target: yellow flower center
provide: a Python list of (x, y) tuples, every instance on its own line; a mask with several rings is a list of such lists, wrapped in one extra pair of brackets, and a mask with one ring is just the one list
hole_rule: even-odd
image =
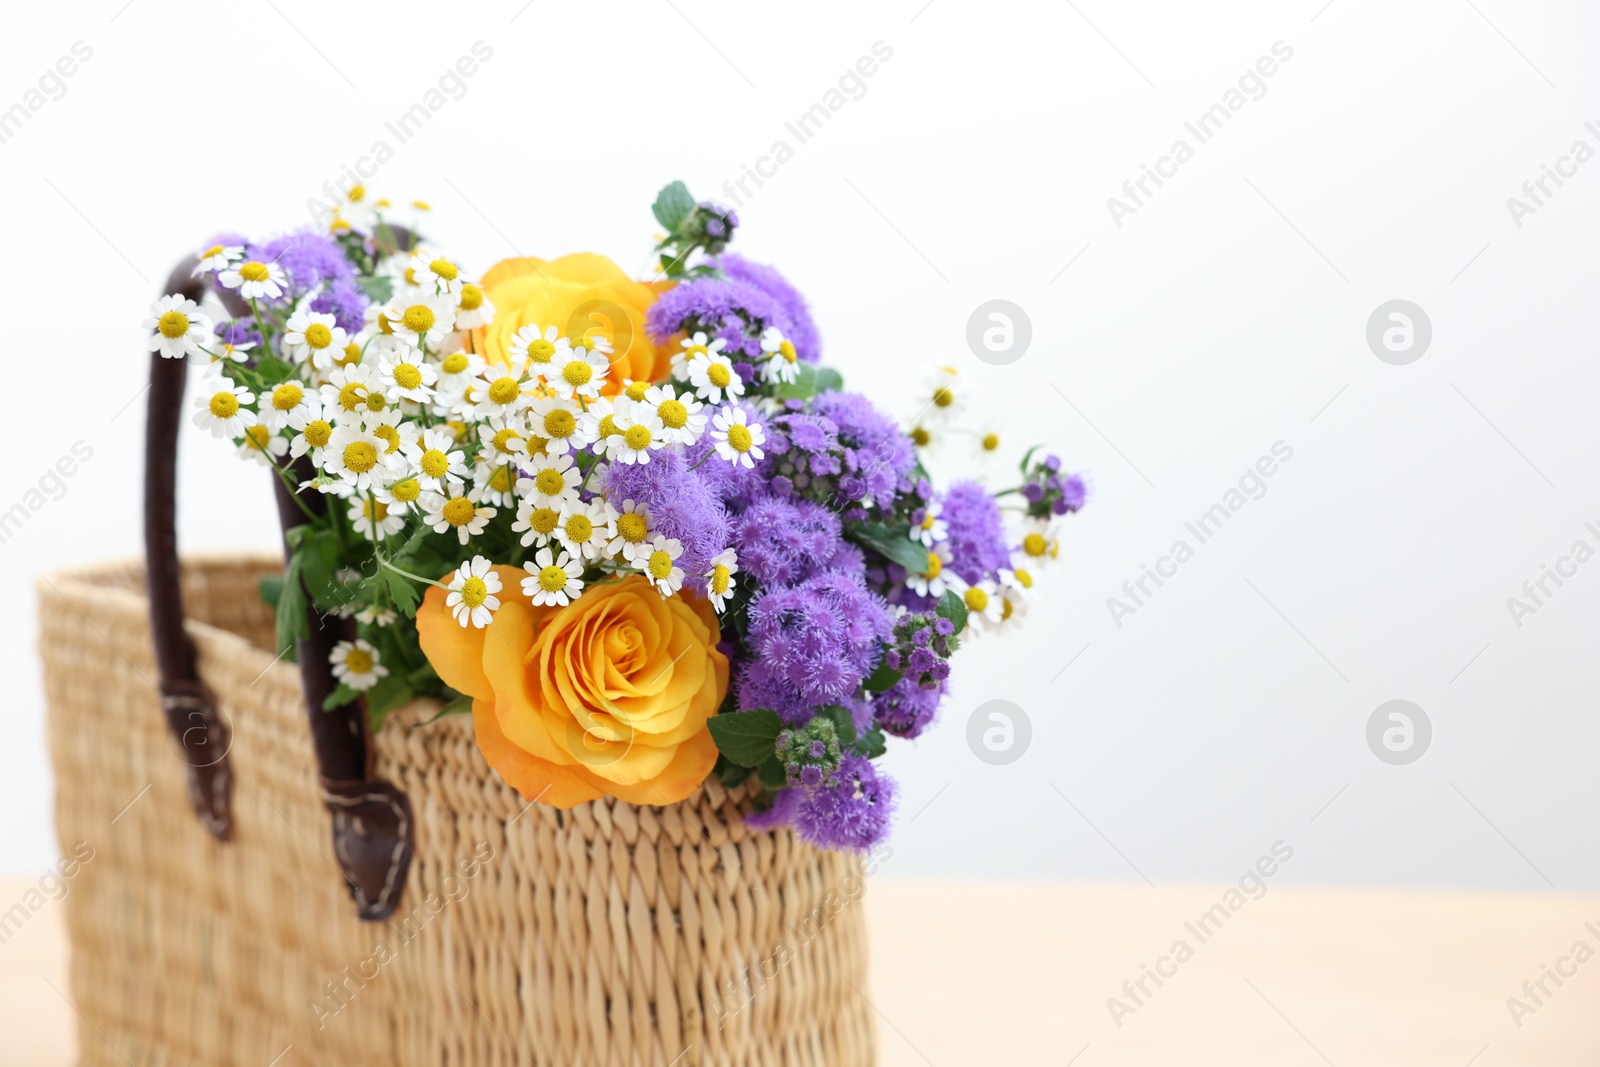
[(369, 674), (373, 666), (373, 660), (371, 654), (359, 648), (353, 648), (347, 654), (344, 665), (349, 672), (358, 675)]
[(476, 516), (476, 507), (471, 500), (464, 497), (457, 497), (447, 501), (441, 510), (442, 517), (450, 524), (456, 526), (464, 526), (470, 524)]
[(411, 332), (420, 334), (425, 333), (433, 328), (436, 321), (436, 317), (432, 309), (421, 304), (408, 307), (403, 314), (402, 321), (406, 329)]
[(576, 429), (575, 417), (570, 410), (563, 408), (555, 408), (546, 414), (543, 423), (546, 434), (551, 438), (564, 438), (570, 436)]
[(607, 414), (600, 420), (599, 427), (599, 432), (602, 437), (609, 437), (617, 434), (621, 432), (615, 425), (615, 416), (612, 414)]
[(750, 430), (744, 424), (734, 423), (727, 428), (727, 442), (732, 448), (741, 453), (748, 452), (754, 444)]
[(785, 339), (779, 346), (778, 353), (783, 359), (792, 364), (797, 361), (797, 353), (792, 343)]
[(331, 344), (333, 335), (331, 329), (323, 323), (312, 323), (302, 332), (306, 343), (309, 347), (319, 350), (326, 348)]
[(542, 568), (538, 575), (538, 583), (545, 592), (557, 592), (564, 589), (569, 577), (563, 568), (552, 565)]
[(965, 603), (969, 610), (980, 613), (988, 607), (989, 597), (985, 590), (975, 586), (968, 588), (964, 595)]
[(377, 412), (382, 411), (386, 407), (387, 401), (384, 395), (380, 392), (369, 393), (366, 397), (366, 405), (369, 410), (373, 412)]
[(460, 308), (464, 311), (470, 311), (478, 309), (483, 303), (483, 292), (477, 285), (469, 284), (464, 284), (460, 294)]
[(447, 356), (442, 363), (442, 369), (449, 374), (458, 374), (466, 370), (470, 364), (469, 357), (464, 353), (459, 352)]
[(955, 396), (953, 392), (946, 387), (941, 386), (934, 390), (932, 401), (936, 406), (941, 408), (948, 407), (955, 402)]
[(936, 515), (930, 510), (926, 512), (925, 517), (920, 524), (920, 528), (925, 531), (933, 529), (936, 521)]
[(669, 578), (671, 574), (673, 566), (672, 558), (667, 551), (658, 549), (652, 552), (648, 561), (649, 572), (654, 580), (663, 580)]
[(349, 190), (347, 194), (348, 200), (352, 203), (357, 203), (364, 199), (366, 191), (364, 184), (355, 184)]
[(538, 363), (549, 363), (557, 348), (552, 342), (539, 338), (529, 344), (527, 353), (530, 361)]
[(1002, 598), (1001, 618), (1002, 622), (1008, 620), (1012, 617), (1014, 610), (1013, 602), (1008, 598)]
[(265, 452), (272, 435), (270, 430), (264, 425), (257, 425), (247, 428), (245, 435), (247, 443), (252, 447)]
[(358, 474), (370, 471), (376, 465), (377, 457), (377, 451), (371, 443), (363, 441), (357, 441), (346, 446), (343, 453), (343, 460), (346, 468)]
[(220, 419), (232, 418), (239, 411), (239, 402), (237, 396), (231, 392), (216, 392), (209, 402), (209, 409), (212, 415)]
[(449, 471), (450, 461), (446, 453), (437, 449), (428, 449), (423, 454), (420, 461), (420, 468), (425, 475), (431, 478), (441, 478)]
[(394, 499), (403, 503), (415, 502), (419, 498), (421, 491), (421, 486), (419, 481), (413, 478), (408, 478), (394, 484), (389, 490)]
[(436, 258), (429, 263), (429, 270), (437, 276), (447, 281), (454, 281), (459, 275), (458, 267), (443, 258)]
[(919, 447), (925, 447), (931, 442), (931, 435), (927, 430), (921, 427), (917, 427), (912, 429), (909, 436), (915, 445)]
[(288, 411), (300, 404), (303, 398), (303, 391), (296, 383), (285, 383), (274, 388), (271, 397), (272, 406), (279, 411)]
[(559, 521), (559, 513), (553, 509), (546, 507), (542, 507), (533, 510), (530, 514), (529, 520), (530, 526), (534, 531), (542, 535), (550, 534), (556, 527)]
[(340, 405), (347, 411), (354, 411), (362, 405), (366, 397), (366, 387), (358, 382), (351, 382), (341, 387), (338, 397)]
[(1024, 569), (1018, 568), (1014, 572), (1016, 578), (1019, 584), (1025, 589), (1031, 589), (1033, 586), (1033, 580), (1031, 573)]
[(643, 401), (646, 393), (650, 386), (650, 383), (645, 381), (634, 381), (629, 383), (624, 392), (629, 399), (638, 402)]
[(489, 594), (487, 586), (483, 579), (476, 577), (469, 577), (463, 582), (459, 591), (462, 602), (470, 609), (475, 609), (481, 606)]
[(927, 554), (927, 569), (923, 572), (925, 577), (932, 579), (939, 577), (942, 571), (943, 565), (942, 560), (935, 554), (931, 552)]
[(218, 245), (214, 245), (201, 253), (200, 259), (209, 259), (222, 254), (224, 251), (224, 246)]
[(547, 496), (554, 496), (560, 494), (565, 488), (565, 479), (561, 473), (551, 468), (546, 468), (539, 471), (535, 478), (535, 486), (540, 493)]
[(238, 269), (238, 273), (244, 281), (259, 282), (267, 280), (270, 276), (270, 271), (266, 265), (258, 261), (249, 261), (242, 264)]
[(520, 384), (516, 379), (506, 376), (497, 379), (490, 384), (488, 391), (489, 398), (493, 403), (503, 406), (509, 405), (515, 401), (520, 394)]
[(562, 370), (563, 380), (573, 387), (580, 387), (589, 383), (593, 376), (593, 367), (586, 359), (576, 358), (567, 362)]
[(722, 564), (717, 564), (714, 568), (709, 585), (712, 593), (718, 595), (725, 594), (729, 587), (731, 580), (730, 572), (727, 566)]
[(336, 362), (341, 366), (348, 366), (359, 363), (362, 353), (360, 345), (353, 341), (346, 344), (343, 355)]
[(649, 429), (642, 425), (633, 425), (624, 434), (624, 438), (628, 447), (636, 451), (641, 451), (647, 448), (652, 440), (652, 435)]
[(363, 513), (365, 517), (375, 523), (384, 521), (388, 514), (388, 506), (381, 502), (367, 499), (363, 504)]
[(393, 323), (385, 313), (379, 312), (377, 316), (377, 323), (380, 330), (384, 335), (392, 335), (393, 331)]
[(331, 424), (326, 420), (318, 419), (308, 423), (303, 432), (303, 436), (308, 443), (314, 447), (320, 448), (326, 446), (331, 438), (332, 428)]
[(991, 452), (997, 450), (1000, 445), (1000, 439), (997, 433), (987, 433), (982, 437), (981, 442), (983, 450)]
[(728, 386), (731, 381), (731, 372), (728, 366), (720, 363), (711, 363), (707, 369), (707, 380), (714, 386), (721, 388)]
[(618, 518), (618, 533), (628, 542), (637, 544), (643, 542), (648, 534), (647, 522), (643, 515), (636, 513), (625, 513)]
[(422, 384), (423, 378), (421, 370), (415, 365), (408, 363), (401, 363), (396, 365), (393, 371), (393, 379), (400, 388), (408, 390), (416, 389)]
[(385, 441), (387, 446), (385, 450), (386, 454), (392, 453), (398, 450), (400, 443), (400, 434), (395, 426), (384, 424), (378, 426), (371, 431), (374, 435)]
[(565, 529), (568, 539), (576, 543), (585, 543), (593, 536), (593, 524), (589, 518), (581, 514), (576, 514), (569, 517), (565, 525)]
[(691, 360), (704, 355), (709, 355), (709, 351), (706, 346), (698, 345), (691, 345), (685, 348), (685, 358)]
[(672, 429), (681, 429), (687, 424), (688, 412), (684, 404), (674, 399), (669, 399), (662, 402), (657, 408), (657, 413), (664, 425)]
[(162, 336), (168, 339), (176, 339), (184, 336), (190, 328), (190, 321), (187, 316), (175, 310), (163, 313), (158, 322), (158, 329)]
[(1026, 554), (1036, 558), (1045, 555), (1048, 548), (1046, 538), (1037, 533), (1029, 533), (1023, 538), (1022, 546)]

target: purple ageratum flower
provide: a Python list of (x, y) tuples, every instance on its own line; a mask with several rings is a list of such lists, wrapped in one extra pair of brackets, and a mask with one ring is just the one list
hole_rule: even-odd
[(950, 565), (963, 580), (971, 584), (1010, 566), (1010, 555), (998, 505), (986, 489), (977, 482), (964, 481), (953, 484), (945, 494), (940, 512), (949, 529)]
[(802, 838), (816, 847), (856, 851), (868, 850), (886, 836), (894, 807), (896, 789), (892, 780), (880, 775), (870, 760), (856, 754), (847, 754), (830, 783), (809, 791), (793, 808), (793, 825)]
[(342, 250), (331, 238), (316, 232), (307, 230), (289, 234), (260, 245), (251, 245), (246, 252), (248, 258), (270, 263), (275, 261), (289, 276), (293, 291), (301, 294), (326, 283), (341, 281), (354, 285), (355, 272)]
[(338, 326), (353, 334), (360, 331), (364, 324), (364, 313), (369, 302), (364, 293), (352, 282), (341, 279), (334, 281), (313, 299), (310, 306), (312, 311), (320, 313), (333, 313)]
[[(838, 517), (823, 506), (801, 499), (789, 500), (774, 498), (753, 503), (735, 520), (734, 537), (741, 569), (764, 586), (786, 586), (795, 584), (822, 570), (827, 570), (845, 548)], [(860, 556), (843, 555), (841, 562), (859, 571)]]
[(875, 698), (873, 706), (877, 722), (888, 733), (908, 739), (917, 737), (934, 721), (947, 690), (946, 684), (942, 681), (929, 688), (922, 688), (913, 677), (904, 677)]
[(909, 478), (916, 465), (915, 449), (893, 419), (881, 412), (863, 395), (845, 392), (830, 392), (819, 395), (813, 402), (812, 413), (833, 422), (842, 450), (842, 471), (839, 476), (839, 491), (842, 501), (854, 501), (870, 497), (879, 507), (890, 507), (897, 493), (912, 489)]
[(794, 346), (799, 359), (809, 362), (819, 362), (821, 353), (819, 333), (804, 298), (775, 268), (752, 262), (737, 254), (726, 254), (717, 259), (717, 265), (730, 279), (748, 284), (762, 290), (779, 305), (783, 313), (783, 318), (774, 323)]
[(675, 333), (692, 328), (704, 329), (727, 341), (725, 353), (735, 360), (742, 356), (752, 360), (761, 354), (760, 335), (768, 324), (782, 323), (783, 308), (770, 296), (755, 286), (739, 281), (719, 279), (697, 279), (678, 284), (661, 295), (651, 307), (646, 317), (646, 331), (656, 344), (666, 344)]
[(1077, 474), (1071, 474), (1064, 479), (1062, 485), (1062, 499), (1065, 503), (1068, 511), (1075, 512), (1079, 510), (1085, 502), (1087, 493), (1086, 485), (1081, 475)]
[(605, 489), (607, 498), (619, 506), (629, 498), (648, 507), (652, 531), (680, 541), (685, 549), (678, 563), (686, 573), (686, 586), (703, 595), (706, 583), (703, 574), (712, 568), (712, 559), (729, 546), (730, 533), (728, 515), (713, 489), (700, 476), (700, 471), (690, 471), (683, 457), (673, 450), (653, 452), (649, 464), (612, 464), (607, 468)]
[(792, 725), (802, 725), (824, 706), (849, 703), (862, 679), (876, 667), (882, 645), (891, 639), (894, 624), (886, 604), (868, 590), (858, 574), (823, 571), (789, 587), (769, 587), (750, 604), (746, 642), (747, 662), (740, 682), (739, 703), (743, 709), (770, 708)]

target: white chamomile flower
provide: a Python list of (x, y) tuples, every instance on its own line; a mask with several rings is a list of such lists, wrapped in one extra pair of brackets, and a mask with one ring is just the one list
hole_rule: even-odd
[(679, 540), (658, 534), (647, 548), (641, 548), (633, 557), (633, 564), (643, 572), (664, 598), (670, 596), (681, 588), (686, 574), (676, 563), (683, 552), (683, 546)]
[(469, 330), (490, 325), (496, 310), (479, 285), (471, 283), (464, 283), (457, 293), (459, 301), (455, 323), (456, 329)]
[(323, 450), (330, 442), (333, 426), (323, 416), (320, 398), (308, 393), (304, 402), (290, 411), (285, 418), (286, 426), (295, 433), (290, 444), (290, 456), (296, 459), (309, 452), (314, 466), (321, 467)]
[(489, 625), (493, 612), (500, 608), (500, 601), (494, 594), (502, 590), (501, 580), (486, 557), (477, 554), (470, 562), (461, 564), (447, 585), (450, 592), (446, 599), (446, 606), (462, 627), (484, 628)]
[(1009, 629), (1018, 625), (1030, 607), (1034, 589), (1034, 577), (1025, 567), (1014, 569), (1001, 569), (998, 573), (999, 596), (1001, 601), (1000, 621), (996, 629)]
[(985, 578), (974, 584), (968, 586), (961, 594), (968, 611), (968, 625), (980, 631), (991, 629), (1002, 621), (1003, 602), (998, 584), (993, 580)]
[(333, 672), (338, 681), (350, 689), (360, 691), (368, 690), (389, 674), (388, 669), (380, 665), (380, 652), (363, 638), (352, 641), (341, 641), (336, 644), (330, 656)]
[(926, 548), (932, 548), (935, 544), (948, 539), (948, 525), (939, 515), (937, 506), (931, 502), (924, 507), (924, 516), (921, 522), (910, 526), (910, 539), (918, 542)]
[(374, 541), (397, 534), (404, 528), (405, 522), (403, 515), (391, 511), (384, 502), (363, 495), (350, 498), (348, 517), (354, 530)]
[(198, 304), (178, 294), (169, 294), (161, 297), (151, 305), (150, 317), (142, 323), (142, 328), (153, 331), (148, 340), (147, 351), (159, 351), (164, 358), (185, 358), (189, 355), (203, 355), (203, 346), (210, 342), (212, 325), (208, 317), (201, 313)]
[(370, 232), (375, 223), (379, 209), (378, 202), (371, 197), (365, 185), (358, 183), (353, 185), (346, 191), (342, 200), (335, 209), (338, 219), (365, 232)]
[(398, 297), (383, 309), (383, 315), (397, 337), (420, 348), (438, 346), (452, 331), (454, 326), (455, 306), (451, 298), (422, 293), (407, 297)]
[(515, 504), (519, 480), (517, 465), (508, 461), (491, 461), (481, 454), (473, 470), (474, 486), (472, 495), (474, 499), (501, 507), (509, 507)]
[(670, 383), (647, 389), (641, 403), (654, 412), (663, 429), (663, 437), (670, 444), (685, 446), (693, 445), (705, 433), (709, 418), (704, 412), (704, 405), (691, 393), (686, 391), (679, 397)]
[(275, 433), (273, 429), (260, 422), (246, 427), (238, 453), (240, 458), (251, 460), (267, 467), (275, 466), (274, 461), (284, 456), (288, 452), (289, 444), (287, 439)]
[(560, 506), (555, 506), (546, 498), (524, 500), (517, 509), (516, 519), (511, 528), (512, 532), (522, 534), (521, 542), (526, 547), (536, 542), (542, 546), (551, 540), (560, 522)]
[(633, 403), (639, 403), (643, 402), (646, 394), (652, 386), (652, 382), (644, 380), (625, 379), (619, 399), (624, 399)]
[(965, 408), (964, 388), (958, 383), (958, 373), (954, 367), (940, 366), (931, 376), (923, 396), (922, 410), (918, 412), (918, 418), (928, 422), (948, 423)]
[(456, 531), (461, 545), (466, 545), (470, 537), (481, 534), (488, 523), (498, 512), (496, 508), (482, 505), (465, 495), (447, 496), (439, 493), (428, 493), (423, 496), (421, 501), (425, 522), (437, 533), (445, 533), (452, 529)]
[(382, 411), (388, 406), (377, 368), (367, 362), (334, 367), (320, 390), (320, 397), (325, 412), (335, 419), (354, 419), (374, 411)]
[(608, 457), (614, 461), (629, 464), (647, 464), (650, 458), (649, 453), (666, 446), (665, 428), (652, 410), (642, 405), (633, 405), (627, 413), (614, 417), (614, 425), (618, 432), (606, 438)]
[(391, 515), (404, 515), (415, 509), (420, 510), (420, 499), (423, 493), (423, 488), (419, 479), (413, 475), (399, 479), (386, 486), (376, 486), (373, 491), (376, 499), (386, 507)]
[(607, 546), (616, 535), (617, 511), (601, 497), (586, 504), (574, 498), (568, 500), (563, 506), (554, 532), (557, 539), (577, 559), (596, 560), (605, 556)]
[(550, 370), (545, 376), (550, 388), (563, 398), (586, 397), (597, 397), (609, 371), (609, 360), (603, 354), (590, 351), (582, 347), (574, 347), (552, 360)]
[(336, 426), (322, 455), (322, 471), (346, 483), (355, 489), (364, 492), (381, 482), (388, 471), (382, 460), (388, 443), (356, 422)]
[(711, 404), (720, 404), (725, 396), (730, 400), (743, 394), (744, 384), (728, 356), (720, 354), (697, 356), (689, 362), (688, 371), (689, 381), (698, 395)]
[(572, 400), (558, 396), (537, 398), (531, 404), (527, 413), (530, 433), (544, 442), (542, 450), (554, 456), (581, 449), (586, 439), (580, 431), (581, 409)]
[(753, 468), (755, 461), (765, 457), (761, 446), (766, 441), (762, 425), (748, 423), (748, 417), (744, 409), (730, 405), (719, 409), (713, 418), (711, 435), (718, 455), (738, 466)]
[(529, 575), (521, 583), (522, 591), (536, 605), (564, 606), (582, 594), (584, 564), (581, 558), (574, 558), (565, 551), (561, 551), (558, 557), (549, 546), (539, 549), (535, 555), (533, 567), (525, 567)]
[(469, 383), (470, 395), (475, 401), (473, 416), (481, 421), (497, 415), (508, 416), (523, 410), (531, 404), (537, 389), (537, 380), (529, 375), (529, 365), (523, 359), (514, 356), (509, 364), (489, 364), (481, 371), (476, 381)]
[(426, 360), (420, 350), (408, 345), (384, 351), (378, 360), (380, 380), (392, 399), (404, 399), (425, 404), (432, 397), (432, 387), (438, 378), (438, 373), (433, 365)]
[(218, 280), (224, 288), (238, 290), (240, 296), (247, 301), (259, 298), (275, 300), (283, 295), (288, 282), (286, 272), (276, 263), (265, 263), (253, 260), (229, 266), (218, 274)]
[(975, 451), (978, 458), (986, 460), (990, 459), (997, 455), (1002, 446), (1002, 436), (997, 427), (990, 425), (985, 427), (975, 435)]
[(723, 338), (709, 339), (704, 332), (698, 332), (685, 338), (680, 343), (680, 350), (672, 354), (671, 363), (671, 376), (680, 381), (689, 379), (689, 367), (697, 358), (713, 356), (722, 352), (727, 343)]
[(1060, 550), (1059, 525), (1050, 518), (1028, 517), (1023, 524), (1023, 535), (1019, 546), (1022, 556), (1035, 564), (1042, 564), (1057, 557)]
[(559, 509), (565, 501), (576, 496), (583, 477), (572, 456), (564, 454), (558, 455), (541, 454), (524, 458), (521, 469), (527, 476), (517, 481), (516, 492), (532, 501)]
[(330, 313), (318, 313), (307, 310), (300, 310), (291, 315), (286, 324), (282, 341), (284, 355), (298, 363), (310, 362), (317, 370), (325, 371), (331, 368), (342, 354), (348, 339), (345, 331), (337, 325), (335, 316)]
[(607, 546), (607, 554), (614, 557), (619, 555), (629, 562), (633, 561), (637, 553), (648, 550), (651, 533), (651, 516), (646, 505), (627, 498), (617, 513), (616, 526), (617, 534)]
[(418, 481), (426, 490), (441, 492), (461, 487), (470, 474), (465, 462), (464, 453), (456, 448), (456, 438), (447, 430), (435, 427), (424, 430), (419, 438), (405, 454), (417, 474)]
[(191, 278), (203, 273), (223, 271), (244, 257), (244, 246), (228, 246), (217, 244), (197, 253), (198, 262), (191, 272)]
[(961, 592), (962, 584), (958, 576), (948, 569), (951, 558), (948, 543), (942, 542), (927, 552), (927, 561), (924, 571), (907, 573), (906, 586), (920, 595), (937, 599), (949, 588)]
[(355, 615), (357, 622), (382, 628), (393, 624), (398, 618), (398, 613), (391, 608), (379, 608), (370, 606), (358, 610)]
[(711, 568), (704, 576), (707, 582), (707, 593), (715, 611), (720, 614), (726, 610), (726, 601), (732, 595), (733, 583), (733, 575), (739, 571), (735, 549), (728, 548), (711, 560)]
[(619, 424), (631, 409), (631, 402), (624, 396), (613, 398), (602, 398), (589, 402), (579, 419), (579, 427), (573, 442), (575, 448), (587, 447), (596, 455), (605, 455), (608, 451), (610, 438), (622, 432)]
[(530, 433), (525, 419), (521, 415), (497, 416), (490, 417), (486, 424), (477, 427), (478, 439), (482, 444), (482, 450), (478, 457), (478, 462), (515, 463), (530, 453)]
[(215, 343), (215, 351), (212, 357), (214, 362), (229, 361), (240, 363), (245, 363), (251, 358), (249, 353), (257, 344), (252, 341), (235, 344), (224, 341), (219, 337)]
[(408, 466), (408, 457), (415, 449), (420, 439), (421, 428), (393, 408), (382, 412), (369, 412), (360, 421), (365, 429), (382, 440), (385, 445), (381, 458), (391, 471), (404, 472)]
[(447, 258), (425, 251), (419, 251), (409, 259), (406, 274), (406, 279), (426, 293), (438, 295), (458, 294), (464, 284), (458, 267)]
[(446, 356), (440, 361), (437, 370), (437, 388), (442, 392), (456, 392), (465, 386), (471, 379), (476, 378), (486, 365), (483, 356), (463, 351), (458, 351)]
[(798, 378), (800, 371), (797, 353), (792, 342), (786, 339), (777, 327), (768, 327), (760, 337), (764, 360), (762, 369), (765, 380), (771, 383), (792, 383)]
[(571, 349), (570, 339), (559, 336), (559, 330), (553, 325), (542, 329), (534, 323), (521, 328), (514, 334), (508, 347), (510, 356), (530, 368), (533, 373), (548, 377), (558, 357), (563, 358)]
[(269, 393), (263, 394), (260, 406), (262, 423), (274, 432), (289, 426), (289, 420), (294, 414), (306, 411), (310, 405), (319, 403), (317, 396), (306, 391), (306, 386), (299, 382), (287, 381), (273, 387)]
[(205, 377), (201, 382), (193, 403), (196, 410), (193, 419), (195, 426), (210, 431), (216, 438), (238, 438), (243, 436), (247, 426), (256, 423), (255, 414), (246, 408), (256, 400), (254, 393), (242, 386), (235, 385), (233, 381), (219, 372)]

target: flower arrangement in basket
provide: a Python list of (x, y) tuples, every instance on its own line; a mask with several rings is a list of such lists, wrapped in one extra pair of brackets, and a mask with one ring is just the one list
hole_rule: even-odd
[[(816, 847), (865, 850), (886, 834), (895, 787), (874, 765), (890, 737), (915, 738), (936, 717), (958, 645), (1015, 626), (1034, 593), (1038, 569), (1058, 555), (1060, 519), (1084, 504), (1084, 482), (1032, 448), (1021, 459), (1018, 483), (995, 491), (976, 481), (942, 482), (923, 465), (927, 447), (965, 407), (956, 371), (939, 369), (906, 428), (820, 363), (819, 336), (802, 296), (775, 270), (726, 252), (739, 219), (672, 182), (657, 197), (659, 270), (641, 283), (598, 255), (503, 260), (472, 283), (454, 260), (356, 187), (327, 232), (302, 232), (263, 243), (225, 236), (195, 266), (235, 310), (214, 316), (180, 294), (161, 298), (147, 323), (150, 350), (206, 365), (192, 421), (276, 473), (304, 522), (289, 529), (286, 574), (263, 583), (286, 652), (307, 636), (309, 610), (355, 622), (355, 635), (332, 646), (328, 711), (363, 700), (372, 729), (414, 696), (441, 697), (445, 713), (469, 712), (484, 760), (527, 799), (564, 809), (608, 794), (641, 806), (680, 802), (714, 774), (730, 785), (757, 774), (764, 788), (753, 822), (790, 826)], [(998, 453), (998, 437), (984, 434), (980, 451)]]

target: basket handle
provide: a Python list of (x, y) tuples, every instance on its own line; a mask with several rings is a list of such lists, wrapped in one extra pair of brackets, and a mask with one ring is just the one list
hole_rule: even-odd
[[(222, 842), (233, 838), (230, 731), (222, 718), (213, 692), (199, 679), (193, 645), (186, 633), (175, 529), (175, 497), (177, 441), (187, 369), (185, 360), (164, 358), (152, 352), (146, 440), (145, 524), (151, 625), (160, 679), (161, 702), (170, 733), (184, 758), (191, 803), (204, 826)], [(337, 642), (355, 635), (350, 620), (318, 613), (307, 596), (308, 637), (295, 644), (323, 799), (331, 817), (334, 854), (362, 920), (381, 921), (391, 916), (403, 892), (413, 851), (413, 819), (408, 797), (392, 784), (373, 775), (373, 744), (364, 701), (354, 701), (332, 711), (323, 711), (323, 702), (336, 686), (328, 656)], [(164, 290), (199, 302), (208, 290), (204, 279), (190, 277), (194, 257), (176, 267)], [(303, 521), (303, 513), (280, 479), (274, 476), (280, 521), (285, 532)], [(217, 294), (235, 315), (249, 312), (232, 292), (217, 289)], [(325, 511), (327, 502), (320, 493), (304, 499), (313, 511)], [(308, 470), (296, 474), (307, 479), (315, 472)]]

